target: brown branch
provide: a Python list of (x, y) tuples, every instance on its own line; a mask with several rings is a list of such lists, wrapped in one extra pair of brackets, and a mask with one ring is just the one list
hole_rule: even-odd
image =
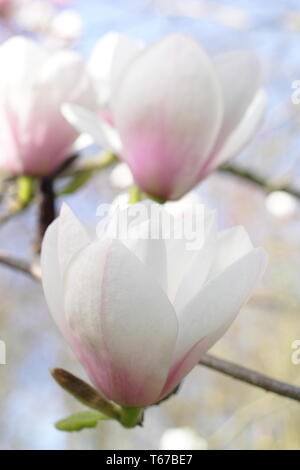
[[(214, 356), (206, 354), (202, 358), (199, 364), (228, 376), (232, 378), (284, 397), (292, 399), (296, 401), (300, 401), (300, 387), (284, 382), (277, 380), (258, 372), (236, 364), (226, 360), (218, 358)], [(0, 252), (0, 263), (10, 268), (23, 273), (29, 276), (36, 281), (40, 282), (41, 280), (39, 269), (32, 264), (19, 258), (12, 257), (6, 253)]]
[(50, 178), (43, 178), (40, 182), (40, 201), (39, 205), (38, 228), (37, 253), (39, 252), (44, 235), (49, 225), (52, 223), (56, 216), (55, 201), (55, 196), (53, 184), (53, 180)]
[(262, 189), (268, 193), (275, 191), (284, 191), (288, 193), (298, 199), (300, 199), (300, 190), (287, 185), (283, 186), (268, 183), (265, 179), (259, 176), (255, 173), (251, 171), (243, 169), (234, 165), (227, 165), (220, 168), (219, 171), (233, 175), (241, 179), (247, 180), (249, 182), (258, 186)]
[(274, 379), (256, 371), (244, 367), (220, 358), (206, 354), (202, 358), (199, 364), (235, 379), (260, 388), (273, 393), (298, 401), (300, 401), (300, 387), (296, 386)]

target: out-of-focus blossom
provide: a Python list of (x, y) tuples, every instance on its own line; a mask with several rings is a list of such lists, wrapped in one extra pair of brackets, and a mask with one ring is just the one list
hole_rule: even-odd
[(16, 3), (13, 15), (13, 20), (16, 25), (23, 30), (36, 33), (46, 33), (52, 20), (53, 20), (55, 13), (55, 9), (51, 3), (51, 2), (40, 0), (20, 0)]
[(208, 444), (206, 440), (199, 435), (196, 431), (191, 428), (187, 427), (182, 427), (178, 428), (171, 428), (166, 430), (161, 437), (160, 446), (161, 450), (208, 450)]
[(63, 10), (63, 11), (55, 15), (50, 25), (49, 30), (49, 34), (51, 42), (57, 43), (57, 46), (67, 46), (72, 44), (78, 40), (81, 36), (83, 31), (83, 23), (80, 15), (74, 10)]
[[(111, 79), (111, 93), (109, 107), (109, 118), (100, 119), (88, 111), (75, 106), (64, 106), (65, 115), (75, 127), (91, 134), (97, 142), (120, 152), (123, 159), (129, 166), (137, 183), (141, 189), (153, 196), (163, 199), (178, 199), (219, 166), (240, 152), (254, 134), (262, 119), (266, 98), (261, 88), (260, 66), (257, 58), (250, 53), (242, 51), (229, 52), (211, 60), (194, 38), (181, 34), (174, 34), (159, 41), (138, 55), (135, 45), (128, 43), (128, 53), (123, 55), (125, 61), (116, 61), (116, 71)], [(99, 68), (104, 65), (98, 57)]]
[(297, 208), (297, 202), (295, 198), (291, 195), (284, 191), (278, 191), (273, 192), (267, 196), (265, 201), (266, 207), (269, 212), (276, 217), (282, 218), (286, 218), (291, 217), (296, 214)]
[[(175, 238), (172, 229), (179, 221), (165, 212), (162, 206), (149, 202), (129, 206), (120, 212), (111, 213), (97, 231), (98, 237), (92, 236), (90, 230), (81, 224), (67, 206), (63, 206), (60, 216), (47, 230), (42, 247), (42, 276), (45, 295), (51, 312), (57, 324), (98, 390), (108, 398), (122, 405), (144, 407), (156, 402), (169, 394), (198, 362), (200, 357), (223, 335), (251, 294), (265, 267), (266, 255), (262, 248), (254, 248), (244, 228), (234, 228), (217, 233), (212, 213), (203, 212), (202, 227), (196, 234), (201, 242), (195, 250), (188, 250), (185, 238)], [(170, 238), (149, 237), (153, 228), (162, 229), (161, 221), (167, 218), (171, 223)], [(111, 228), (125, 218), (131, 222), (127, 232), (120, 229), (118, 237), (111, 237)], [(154, 211), (159, 217), (150, 216)], [(132, 219), (132, 210), (137, 211)]]
[(127, 164), (125, 163), (119, 163), (112, 171), (110, 175), (110, 182), (112, 186), (113, 187), (120, 190), (125, 190), (131, 187), (134, 183), (133, 177), (131, 172)]
[(62, 116), (60, 110), (62, 104), (66, 99), (85, 106), (93, 106), (95, 98), (89, 76), (79, 56), (74, 52), (65, 50), (51, 54), (32, 41), (21, 37), (14, 37), (5, 42), (0, 48), (0, 66), (1, 70), (0, 93), (0, 145), (1, 149), (0, 164), (8, 171), (16, 174), (45, 175), (57, 168), (69, 154), (72, 145), (79, 135)]
[(13, 0), (0, 0), (0, 16), (3, 17), (7, 17), (11, 11), (11, 10), (13, 6)]

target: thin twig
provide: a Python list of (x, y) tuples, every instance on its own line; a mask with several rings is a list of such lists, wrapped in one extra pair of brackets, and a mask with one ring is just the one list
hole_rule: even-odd
[(41, 280), (40, 270), (34, 263), (30, 263), (20, 258), (12, 256), (5, 252), (0, 251), (0, 264), (17, 271), (21, 272), (36, 281), (40, 282)]
[(220, 168), (220, 171), (231, 174), (238, 177), (238, 178), (243, 179), (258, 186), (264, 190), (268, 193), (275, 191), (284, 191), (288, 193), (298, 199), (300, 199), (300, 190), (287, 185), (283, 186), (268, 183), (265, 179), (259, 176), (255, 173), (248, 170), (243, 169), (234, 165), (227, 165)]
[(78, 163), (70, 167), (56, 176), (64, 178), (67, 177), (74, 177), (87, 172), (87, 171), (96, 172), (100, 171), (114, 164), (118, 161), (118, 157), (112, 152), (108, 151), (101, 153), (99, 157), (96, 157), (88, 159), (83, 163)]
[[(206, 367), (214, 370), (235, 379), (281, 396), (292, 399), (296, 401), (300, 401), (300, 387), (295, 386), (288, 383), (277, 380), (258, 372), (236, 364), (226, 360), (218, 358), (214, 356), (206, 354), (202, 358), (199, 364)], [(6, 253), (0, 252), (0, 263), (8, 267), (26, 274), (36, 281), (41, 281), (41, 277), (38, 269), (31, 264), (19, 258), (12, 257)]]
[(5, 213), (0, 216), (0, 225), (3, 225), (8, 222), (17, 215), (20, 214), (25, 211), (25, 210), (28, 206), (26, 207), (19, 207), (15, 209), (9, 211)]
[(202, 358), (199, 364), (224, 374), (242, 382), (252, 385), (273, 393), (298, 401), (300, 401), (300, 387), (295, 386), (269, 377), (263, 374), (223, 359), (218, 358), (214, 356), (206, 354)]

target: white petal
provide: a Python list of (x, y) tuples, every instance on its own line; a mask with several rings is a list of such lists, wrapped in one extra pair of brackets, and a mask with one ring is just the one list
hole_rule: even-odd
[(161, 228), (161, 222), (154, 219), (151, 221), (146, 221), (138, 225), (135, 234), (131, 231), (126, 239), (122, 239), (122, 241), (127, 248), (138, 257), (140, 261), (144, 264), (154, 279), (156, 279), (164, 291), (167, 292), (167, 260), (166, 243), (164, 239), (160, 236), (156, 238), (156, 230)]
[(108, 101), (110, 96), (112, 87), (116, 85), (119, 78), (124, 72), (127, 66), (135, 56), (136, 57), (141, 50), (143, 46), (142, 42), (123, 34), (115, 32), (110, 32), (101, 38), (97, 43), (92, 52), (88, 63), (88, 67), (97, 89), (99, 93), (100, 102), (104, 105)]
[(72, 51), (62, 50), (51, 55), (38, 74), (37, 83), (38, 87), (43, 88), (44, 93), (46, 87), (48, 87), (45, 96), (49, 105), (62, 105), (64, 101), (79, 104), (96, 110), (95, 95), (91, 80), (88, 74), (84, 63), (79, 55)]
[(89, 110), (77, 105), (67, 104), (62, 105), (62, 112), (65, 118), (80, 132), (89, 134), (93, 138), (95, 143), (106, 149), (119, 153), (121, 149), (121, 142), (117, 133), (110, 125), (105, 122), (98, 116)]
[(207, 283), (205, 287), (194, 297), (182, 311), (177, 312), (179, 323), (179, 332), (174, 361), (176, 363), (195, 345), (203, 338), (221, 327), (237, 315), (243, 305), (248, 299), (266, 267), (266, 254), (262, 248), (252, 249), (252, 251), (231, 265), (217, 277)]
[(248, 108), (252, 102), (261, 84), (261, 69), (259, 61), (254, 54), (249, 53), (242, 51), (233, 51), (225, 54), (216, 58), (214, 62), (217, 71), (217, 75), (221, 83), (223, 95), (224, 111), (223, 122), (217, 140), (216, 147), (220, 148), (240, 122), (244, 116)]
[(215, 248), (215, 253), (214, 262), (211, 267), (209, 275), (210, 279), (222, 273), (226, 268), (253, 249), (253, 245), (246, 230), (241, 226), (237, 226), (218, 233)]
[[(174, 302), (176, 297), (179, 286), (190, 268), (193, 262), (197, 257), (199, 252), (207, 239), (211, 243), (215, 240), (217, 235), (216, 224), (216, 212), (203, 210), (203, 226), (198, 232), (193, 243), (196, 249), (191, 249), (191, 241), (184, 238), (178, 239), (173, 238), (167, 241), (167, 252), (168, 274), (168, 294), (171, 301)], [(179, 218), (180, 214), (179, 213), (175, 220)], [(193, 210), (193, 206), (189, 208)], [(174, 213), (174, 208), (172, 210)]]
[(37, 73), (48, 58), (49, 54), (35, 42), (26, 38), (19, 36), (15, 36), (4, 42), (0, 48), (0, 61), (1, 71), (0, 94), (1, 98), (4, 98), (3, 93), (7, 93), (8, 89), (14, 89), (20, 99), (19, 93), (24, 89), (31, 85)]
[(116, 401), (130, 406), (143, 406), (155, 400), (159, 394), (166, 378), (177, 334), (177, 322), (175, 313), (167, 298), (140, 261), (122, 244), (116, 240), (112, 242), (105, 241), (93, 243), (79, 253), (69, 267), (66, 285), (65, 306), (70, 325), (77, 337), (105, 363), (108, 370), (105, 381), (100, 377), (97, 385), (107, 394), (108, 388), (110, 397)]
[(209, 59), (198, 43), (187, 35), (174, 34), (159, 41), (144, 51), (128, 68), (120, 84), (118, 92), (112, 97), (112, 109), (117, 128), (124, 146), (124, 157), (134, 174), (143, 189), (153, 194), (165, 192), (169, 198), (176, 199), (193, 187), (204, 159), (212, 147), (219, 130), (222, 116), (222, 103), (220, 86), (214, 69)]
[(91, 241), (91, 239), (86, 229), (83, 225), (77, 218), (65, 202), (62, 207), (58, 221), (58, 253), (60, 266), (60, 270), (63, 275), (73, 256)]
[(48, 228), (43, 240), (41, 252), (41, 265), (43, 289), (50, 312), (59, 328), (63, 332), (67, 331), (66, 323), (64, 313), (64, 302), (63, 285), (58, 256), (58, 226), (59, 222), (57, 218)]
[(210, 171), (239, 154), (248, 143), (257, 131), (263, 119), (266, 107), (267, 96), (264, 90), (260, 90), (249, 107), (244, 117), (238, 126), (232, 133), (219, 152), (212, 161), (209, 169)]
[(202, 288), (208, 278), (213, 261), (216, 248), (216, 243), (207, 243), (194, 257), (181, 281), (177, 291), (174, 304), (176, 311), (181, 311)]
[(207, 241), (201, 250), (195, 255), (189, 268), (182, 280), (176, 294), (175, 303), (176, 311), (181, 311), (196, 294), (202, 289), (204, 284), (210, 279), (212, 279), (223, 272), (229, 266), (252, 250), (253, 246), (247, 233), (243, 227), (236, 227), (222, 231), (215, 236), (217, 237), (208, 237)]

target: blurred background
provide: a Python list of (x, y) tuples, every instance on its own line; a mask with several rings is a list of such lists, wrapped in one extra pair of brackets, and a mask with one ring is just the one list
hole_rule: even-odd
[[(69, 434), (55, 430), (53, 422), (83, 408), (56, 385), (48, 372), (53, 366), (65, 368), (84, 378), (84, 373), (63, 341), (48, 313), (40, 286), (22, 275), (0, 266), (0, 340), (5, 341), (7, 350), (7, 365), (0, 365), (0, 449), (274, 449), (300, 449), (300, 406), (293, 402), (240, 383), (199, 366), (185, 380), (178, 394), (158, 407), (147, 409), (145, 427), (128, 431), (113, 423), (103, 422), (95, 429)], [(269, 93), (268, 109), (264, 123), (256, 137), (234, 163), (254, 172), (274, 185), (300, 187), (300, 105), (292, 104), (293, 82), (300, 79), (300, 8), (298, 0), (279, 2), (262, 2), (258, 0), (223, 1), (193, 0), (16, 0), (12, 5), (0, 1), (0, 41), (16, 33), (34, 37), (51, 48), (67, 46), (74, 47), (87, 57), (98, 38), (112, 30), (127, 33), (149, 42), (176, 30), (196, 35), (210, 53), (214, 54), (242, 47), (256, 51), (264, 66), (265, 83)], [(196, 189), (204, 203), (219, 210), (219, 227), (243, 224), (256, 244), (264, 246), (269, 253), (270, 261), (263, 283), (224, 338), (213, 348), (212, 353), (300, 386), (300, 365), (294, 365), (291, 360), (293, 342), (300, 338), (300, 288), (299, 284), (300, 250), (299, 203), (285, 192), (274, 192), (269, 195), (255, 185), (219, 171), (208, 179)], [(118, 192), (109, 185), (110, 169), (95, 176), (82, 190), (66, 199), (82, 219), (91, 224), (97, 223), (95, 212), (99, 203), (110, 201)], [(36, 211), (33, 207), (0, 228), (0, 248), (30, 259), (35, 236)]]

